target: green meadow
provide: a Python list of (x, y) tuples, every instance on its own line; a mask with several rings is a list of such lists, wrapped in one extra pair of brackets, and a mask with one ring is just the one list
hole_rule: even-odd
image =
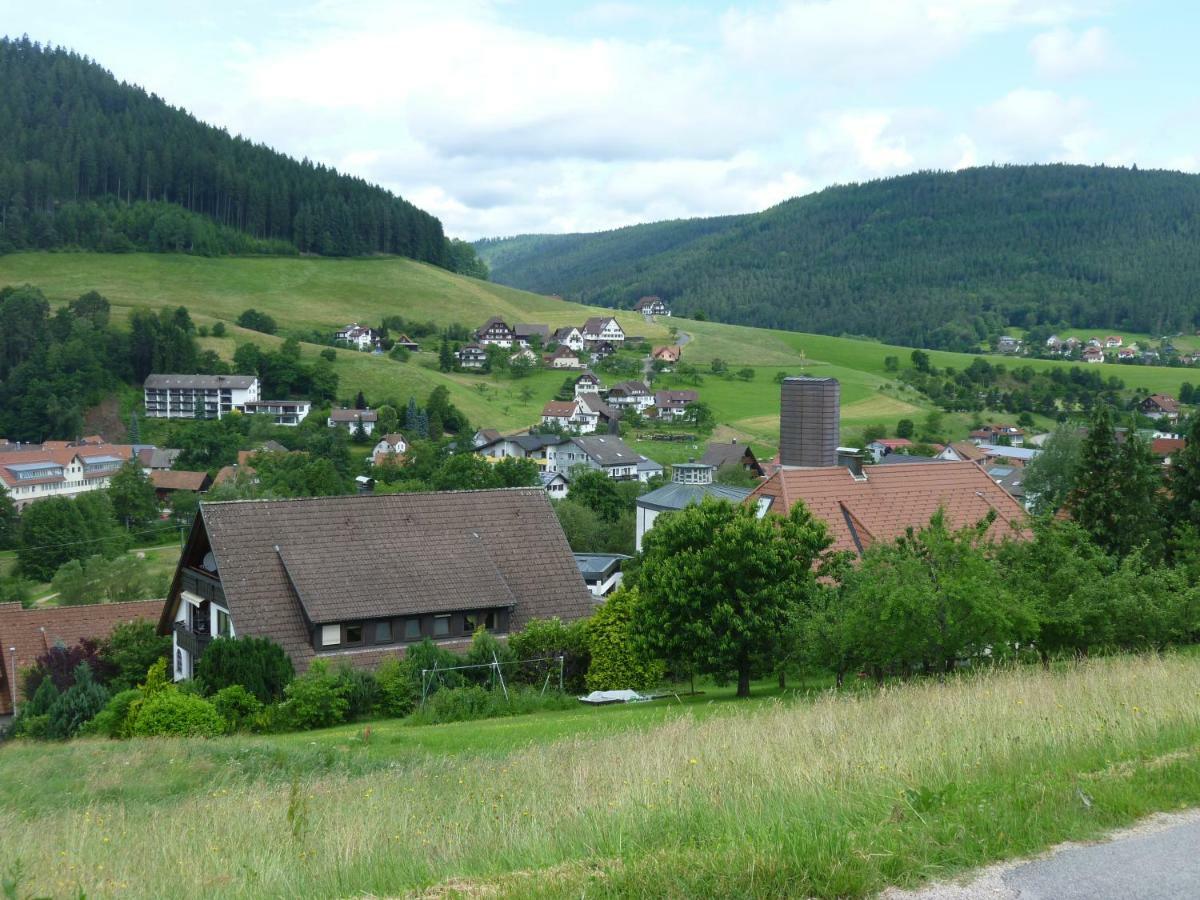
[[(0, 257), (0, 285), (31, 283), (41, 288), (53, 302), (65, 302), (92, 288), (109, 297), (118, 318), (136, 309), (186, 305), (199, 325), (225, 321), (228, 336), (201, 341), (228, 358), (239, 341), (275, 345), (291, 330), (330, 329), (354, 320), (376, 325), (385, 315), (475, 326), (494, 314), (513, 322), (543, 322), (550, 325), (579, 324), (589, 315), (613, 313), (460, 276), (402, 258), (338, 259), (314, 258), (210, 258), (162, 254), (21, 253)], [(735, 326), (677, 318), (647, 322), (638, 313), (616, 313), (626, 332), (657, 344), (671, 341), (670, 326), (687, 335), (685, 359), (706, 371), (714, 357), (724, 360), (731, 370), (753, 367), (754, 381), (724, 380), (707, 374), (697, 388), (717, 420), (716, 439), (751, 441), (763, 455), (772, 455), (778, 440), (778, 372), (838, 377), (842, 385), (844, 434), (852, 434), (873, 423), (892, 427), (902, 418), (919, 419), (931, 409), (929, 403), (890, 377), (884, 362), (889, 355), (905, 360), (912, 349), (866, 340)], [(340, 350), (335, 364), (344, 397), (362, 391), (372, 403), (422, 398), (443, 385), (475, 425), (508, 430), (538, 423), (542, 405), (552, 397), (567, 373), (542, 371), (523, 379), (437, 371), (434, 352), (422, 352), (403, 363), (379, 356)], [(1146, 390), (1177, 393), (1180, 383), (1198, 376), (1185, 368), (1103, 365), (1092, 367)], [(281, 325), (281, 336), (273, 337), (232, 326), (235, 317), (249, 306), (271, 314)], [(667, 463), (704, 449), (641, 440), (638, 450)], [(935, 365), (964, 368), (974, 356), (931, 350)], [(1073, 364), (1058, 361), (1021, 361), (1039, 369)], [(305, 343), (302, 353), (311, 357), (322, 348)], [(965, 417), (950, 418), (948, 425), (965, 426)]]
[(1008, 668), (876, 688), (856, 684), (838, 693), (812, 684), (795, 693), (755, 687), (758, 699), (733, 701), (727, 688), (679, 701), (542, 713), (508, 719), (430, 726), (381, 721), (301, 734), (197, 739), (80, 740), (54, 745), (14, 742), (0, 748), (0, 864), (15, 896), (230, 897), (286, 896), (571, 897), (589, 896), (868, 897), (890, 885), (912, 886), (1002, 858), (1031, 854), (1060, 841), (1088, 839), (1152, 812), (1200, 804), (1200, 695), (1195, 691), (1200, 659), (1181, 655), (1091, 659), (1054, 669)]

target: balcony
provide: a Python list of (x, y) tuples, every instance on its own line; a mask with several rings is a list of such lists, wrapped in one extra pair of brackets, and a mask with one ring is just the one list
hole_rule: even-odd
[(177, 645), (191, 654), (192, 660), (197, 659), (212, 640), (211, 634), (192, 630), (186, 622), (175, 622), (173, 626)]
[(212, 574), (199, 569), (191, 568), (184, 568), (181, 577), (181, 588), (205, 600), (216, 603), (223, 608), (228, 608), (224, 595), (220, 579)]

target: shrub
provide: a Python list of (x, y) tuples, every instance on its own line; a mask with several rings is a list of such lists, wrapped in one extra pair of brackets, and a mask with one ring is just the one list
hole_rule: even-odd
[[(471, 646), (465, 656), (465, 665), (488, 665), (496, 661), (503, 663), (512, 661), (514, 656), (511, 650), (481, 625), (474, 633)], [(494, 671), (486, 669), (467, 670), (468, 679), (476, 683), (489, 684), (494, 678)], [(506, 677), (512, 673), (513, 667), (504, 668)]]
[(543, 710), (573, 708), (577, 705), (574, 698), (556, 691), (551, 691), (544, 694), (532, 688), (509, 688), (508, 699), (501, 690), (490, 690), (478, 685), (467, 685), (439, 691), (428, 699), (424, 707), (416, 712), (408, 719), (408, 723), (422, 725), (464, 721), (495, 717), (527, 714)]
[(18, 714), (12, 726), (11, 732), (13, 736), (25, 736), (35, 738), (46, 738), (49, 725), (48, 713), (61, 694), (51, 678), (44, 678), (31, 698), (19, 707)]
[(351, 706), (346, 694), (349, 689), (347, 681), (329, 671), (327, 663), (322, 659), (312, 662), (308, 673), (295, 679), (284, 689), (286, 699), (280, 706), (281, 721), (291, 728), (300, 730), (332, 726), (344, 722)]
[(241, 327), (262, 332), (268, 334), (275, 334), (277, 327), (276, 321), (269, 315), (253, 308), (249, 308), (240, 313), (235, 322)]
[[(464, 664), (462, 657), (437, 645), (427, 637), (407, 649), (405, 658), (412, 667), (416, 687), (419, 691), (421, 685), (421, 670), (426, 669), (445, 669)], [(457, 687), (463, 683), (462, 672), (449, 671), (438, 675), (430, 681), (430, 690)]]
[(642, 690), (654, 687), (662, 680), (664, 668), (661, 661), (650, 658), (641, 650), (634, 638), (634, 619), (638, 596), (634, 589), (621, 589), (608, 598), (595, 612), (587, 624), (590, 660), (585, 683), (589, 690), (633, 689)]
[(172, 688), (158, 692), (144, 700), (133, 723), (132, 735), (140, 736), (213, 737), (225, 732), (225, 723), (212, 703), (200, 697), (178, 691)]
[(229, 732), (249, 730), (264, 708), (261, 702), (241, 685), (231, 685), (216, 692), (211, 701), (217, 712), (224, 721)]
[(109, 700), (109, 694), (105, 687), (95, 681), (90, 666), (85, 662), (81, 662), (75, 671), (75, 683), (55, 700), (48, 710), (49, 722), (48, 737), (65, 739), (75, 735), (83, 725), (92, 719), (103, 710)]
[(212, 695), (229, 686), (240, 685), (245, 688), (264, 704), (279, 700), (284, 694), (286, 687), (294, 676), (294, 670), (290, 659), (279, 645), (266, 638), (243, 637), (239, 638), (217, 638), (211, 642), (197, 663), (196, 678), (206, 695)]
[(556, 686), (558, 664), (554, 657), (563, 656), (563, 686), (565, 691), (574, 693), (583, 690), (585, 677), (590, 661), (585, 624), (583, 619), (566, 625), (557, 618), (530, 621), (522, 631), (510, 637), (508, 643), (517, 660), (550, 657), (547, 661), (518, 666), (515, 679), (540, 687), (550, 674), (552, 683)]
[(221, 321), (214, 323), (211, 329), (212, 336), (217, 337), (223, 337), (226, 333), (226, 325)]
[(337, 675), (343, 686), (344, 695), (348, 703), (347, 717), (352, 719), (371, 715), (379, 708), (381, 697), (380, 690), (375, 675), (369, 671), (359, 670), (346, 665), (338, 669)]
[(28, 698), (34, 697), (44, 678), (52, 679), (59, 692), (65, 691), (75, 684), (76, 673), (81, 662), (87, 664), (95, 680), (104, 682), (112, 672), (111, 668), (100, 656), (100, 644), (92, 639), (83, 639), (72, 647), (54, 646), (36, 658), (33, 665), (22, 673), (22, 694)]
[(155, 623), (145, 620), (138, 620), (117, 625), (106, 640), (101, 643), (99, 656), (113, 673), (108, 682), (110, 689), (115, 692), (123, 692), (133, 687), (146, 675), (147, 671), (157, 660), (166, 658), (171, 648), (171, 637), (158, 634)]
[(130, 688), (113, 695), (103, 709), (82, 729), (81, 733), (112, 738), (126, 738), (130, 736), (133, 719), (130, 712), (136, 712), (136, 707), (143, 696), (142, 691), (136, 688)]
[(375, 670), (375, 678), (380, 694), (380, 710), (385, 714), (392, 717), (404, 717), (413, 711), (418, 694), (417, 673), (413, 666), (411, 658), (389, 657)]

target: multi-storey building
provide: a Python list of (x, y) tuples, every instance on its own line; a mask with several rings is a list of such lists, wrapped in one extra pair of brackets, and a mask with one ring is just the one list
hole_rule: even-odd
[(246, 404), (260, 400), (259, 380), (255, 376), (229, 375), (150, 374), (144, 384), (144, 400), (147, 418), (220, 418), (233, 411), (244, 411)]

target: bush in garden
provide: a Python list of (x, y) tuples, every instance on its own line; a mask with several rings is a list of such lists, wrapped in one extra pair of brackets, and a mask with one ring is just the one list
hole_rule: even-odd
[(466, 685), (461, 687), (439, 691), (428, 699), (424, 707), (413, 714), (408, 720), (408, 724), (423, 725), (527, 714), (544, 710), (574, 708), (578, 703), (573, 697), (554, 691), (544, 693), (534, 688), (509, 688), (508, 697), (499, 689), (490, 690), (478, 685)]
[(410, 658), (390, 657), (380, 664), (375, 673), (375, 678), (380, 694), (380, 711), (391, 717), (403, 717), (412, 712), (419, 694), (419, 678)]
[[(474, 633), (471, 646), (465, 656), (465, 665), (489, 665), (496, 661), (503, 663), (511, 661), (515, 658), (511, 650), (484, 627), (480, 625)], [(494, 679), (494, 670), (482, 669), (472, 669), (465, 673), (470, 681), (482, 684), (490, 684)], [(506, 678), (512, 674), (513, 666), (502, 668)]]
[(241, 685), (265, 705), (283, 698), (285, 688), (294, 676), (294, 670), (290, 659), (279, 645), (266, 638), (244, 637), (240, 638), (217, 638), (211, 642), (196, 664), (196, 679), (208, 696), (232, 685)]
[(634, 639), (634, 618), (639, 597), (635, 590), (622, 588), (612, 595), (594, 612), (587, 625), (590, 659), (585, 683), (588, 690), (608, 690), (625, 689), (642, 690), (652, 688), (662, 680), (664, 669), (662, 662), (648, 657)]
[(337, 672), (338, 678), (342, 682), (344, 694), (348, 702), (347, 718), (352, 719), (371, 715), (378, 709), (381, 699), (380, 690), (375, 675), (369, 671), (359, 670), (344, 664)]
[(240, 685), (231, 685), (220, 690), (212, 698), (212, 704), (225, 723), (229, 732), (249, 730), (263, 709), (263, 705), (255, 696)]
[(18, 713), (11, 730), (12, 736), (22, 736), (34, 738), (44, 738), (48, 736), (49, 722), (48, 712), (61, 695), (51, 678), (44, 678), (31, 698), (19, 707)]
[(551, 657), (548, 661), (512, 667), (517, 670), (515, 679), (540, 688), (549, 674), (552, 687), (557, 687), (558, 663), (553, 657), (563, 656), (564, 691), (575, 693), (583, 690), (585, 677), (590, 662), (585, 621), (581, 620), (567, 624), (556, 618), (530, 621), (522, 631), (511, 636), (507, 642), (517, 660)]
[(132, 729), (132, 735), (141, 736), (213, 737), (224, 733), (226, 724), (212, 703), (200, 697), (178, 691), (172, 688), (158, 692), (145, 699), (138, 710)]
[[(421, 670), (426, 669), (446, 669), (464, 664), (462, 657), (437, 645), (427, 637), (420, 642), (407, 648), (405, 658), (412, 667), (417, 691), (421, 690)], [(430, 685), (431, 690), (457, 687), (463, 683), (462, 673), (458, 671), (449, 671), (431, 678)]]
[(139, 688), (131, 688), (112, 695), (103, 709), (82, 729), (80, 733), (114, 738), (128, 738), (131, 734), (132, 718), (130, 714), (134, 707), (144, 696)]
[(101, 642), (99, 656), (112, 672), (108, 685), (111, 691), (122, 692), (134, 687), (145, 675), (150, 666), (160, 658), (164, 659), (169, 655), (172, 642), (170, 636), (159, 635), (155, 623), (144, 619), (117, 625), (106, 640)]
[(93, 680), (105, 683), (112, 674), (114, 669), (100, 655), (101, 646), (96, 640), (83, 639), (71, 647), (54, 646), (36, 658), (34, 664), (22, 672), (22, 693), (27, 698), (33, 698), (44, 679), (50, 678), (60, 693), (75, 685), (75, 678), (80, 662), (86, 663), (94, 676)]
[(329, 671), (326, 661), (318, 659), (311, 664), (308, 673), (295, 679), (284, 689), (285, 699), (280, 706), (281, 721), (291, 728), (301, 730), (332, 726), (345, 721), (350, 708), (350, 703), (346, 695), (349, 689), (347, 681)]
[(75, 683), (56, 699), (47, 712), (49, 718), (48, 737), (64, 739), (73, 736), (88, 722), (103, 710), (109, 699), (107, 688), (95, 681), (91, 668), (87, 662), (80, 662), (74, 677)]

